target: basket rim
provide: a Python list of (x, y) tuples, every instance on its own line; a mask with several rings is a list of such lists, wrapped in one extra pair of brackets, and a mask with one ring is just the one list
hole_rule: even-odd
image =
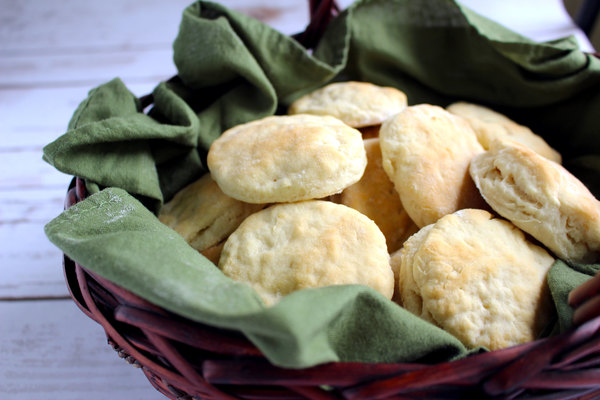
[[(88, 270), (64, 255), (64, 275), (71, 297), (84, 313), (103, 327), (109, 340), (135, 364), (141, 366), (153, 385), (166, 395), (164, 387), (154, 383), (166, 381), (175, 392), (216, 396), (215, 398), (234, 398), (216, 387), (220, 385), (281, 385), (306, 389), (311, 384), (319, 386), (334, 384), (345, 399), (384, 398), (406, 391), (413, 392), (435, 386), (478, 386), (488, 397), (501, 396), (530, 389), (540, 390), (548, 386), (556, 390), (600, 390), (600, 372), (589, 373), (600, 365), (600, 315), (561, 334), (498, 350), (474, 354), (455, 360), (432, 364), (413, 362), (384, 363), (332, 362), (302, 369), (287, 369), (273, 365), (252, 343), (239, 332), (210, 326), (176, 315), (157, 306)], [(65, 201), (65, 208), (87, 197), (84, 180), (75, 176), (69, 187)], [(172, 343), (186, 346), (200, 352), (208, 352), (209, 356), (196, 363), (177, 352)], [(148, 340), (147, 344), (131, 333), (118, 330), (123, 326), (139, 330)], [(153, 351), (163, 358), (167, 353), (168, 365), (158, 362)], [(308, 398), (322, 398), (321, 394), (308, 393)], [(563, 375), (559, 380), (548, 371)]]

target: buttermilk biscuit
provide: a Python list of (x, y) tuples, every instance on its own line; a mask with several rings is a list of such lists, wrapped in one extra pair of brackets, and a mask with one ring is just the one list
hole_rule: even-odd
[(361, 284), (369, 286), (390, 299), (393, 295), (394, 281), (384, 236), (371, 220), (357, 211), (342, 205), (319, 200), (274, 205), (248, 217), (227, 240), (221, 255), (219, 266), (225, 274), (235, 280), (245, 282), (254, 288), (268, 306), (274, 304), (283, 296), (299, 289), (345, 284)]
[(406, 240), (400, 249), (391, 254), (390, 263), (394, 275), (395, 285), (393, 300), (401, 305), (406, 304), (405, 308), (431, 322), (431, 318), (423, 315), (422, 304), (422, 300), (415, 283), (411, 269), (401, 269), (402, 261), (407, 265), (412, 265), (414, 255), (429, 232), (433, 228), (434, 224), (430, 224), (420, 229)]
[(560, 163), (562, 159), (560, 153), (551, 147), (543, 138), (536, 134), (529, 128), (515, 122), (504, 115), (484, 106), (474, 104), (465, 102), (456, 102), (447, 107), (448, 111), (464, 118), (470, 123), (477, 135), (479, 141), (486, 150), (490, 147), (491, 143), (495, 140), (511, 141), (519, 143), (528, 147), (539, 154), (556, 162)]
[(389, 117), (399, 112), (407, 106), (407, 97), (404, 92), (392, 87), (384, 87), (365, 82), (349, 81), (332, 83), (299, 98), (291, 104), (288, 110), (288, 114), (301, 114), (330, 115), (336, 117), (352, 127), (359, 128), (380, 124)]
[(443, 217), (410, 238), (400, 253), (399, 294), (406, 309), (454, 335), (469, 348), (481, 346), (494, 350), (535, 340), (550, 320), (552, 315), (552, 304), (546, 281), (546, 274), (555, 260), (546, 250), (527, 241), (525, 234), (508, 221), (495, 218), (486, 210), (464, 209)]
[(203, 252), (224, 240), (230, 233), (234, 231), (247, 216), (263, 208), (262, 204), (249, 204), (234, 199), (224, 194), (211, 178), (209, 174), (205, 174), (202, 178), (180, 190), (174, 197), (161, 208), (158, 217), (161, 222), (175, 230), (196, 250)]
[(469, 164), (472, 157), (484, 151), (470, 125), (463, 119), (451, 114), (440, 107), (426, 104), (408, 107), (400, 113), (383, 123), (380, 133), (380, 143), (383, 160), (383, 168), (393, 182), (405, 209), (413, 221), (420, 227), (433, 223), (442, 216), (463, 208), (485, 208), (485, 204), (470, 177), (468, 171)]
[(483, 196), (494, 210), (534, 237), (551, 250), (558, 257), (570, 262), (594, 262), (600, 260), (600, 203), (580, 181), (559, 164), (539, 155), (526, 147), (498, 142), (494, 142), (488, 151), (475, 157), (471, 164), (470, 173)]
[(367, 166), (362, 177), (358, 182), (344, 190), (339, 197), (340, 203), (355, 209), (372, 219), (380, 229), (386, 238), (387, 246), (390, 253), (400, 248), (406, 239), (419, 229), (410, 218), (403, 207), (398, 194), (389, 178), (383, 169), (379, 139), (373, 138), (364, 141), (367, 157)]
[(307, 115), (294, 115), (292, 116), (271, 116), (234, 127), (226, 131), (211, 145), (207, 158), (208, 166), (214, 179), (226, 194), (239, 200), (251, 203), (289, 202), (326, 197), (339, 192), (360, 179), (366, 166), (366, 156), (360, 132), (348, 126), (334, 117)]

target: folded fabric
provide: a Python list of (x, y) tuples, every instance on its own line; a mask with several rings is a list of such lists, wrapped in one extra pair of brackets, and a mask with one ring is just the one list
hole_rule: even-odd
[(214, 326), (239, 330), (258, 346), (271, 361), (281, 366), (301, 368), (329, 361), (389, 362), (403, 360), (418, 360), (439, 361), (467, 354), (467, 350), (455, 337), (418, 318), (368, 287), (357, 285), (336, 286), (294, 292), (272, 308), (266, 308), (250, 286), (232, 281), (213, 264), (188, 245), (177, 233), (164, 225), (138, 201), (122, 189), (108, 188), (71, 207), (48, 224), (45, 230), (50, 240), (74, 260), (92, 271), (159, 306), (193, 320)]
[[(92, 90), (75, 112), (66, 133), (44, 148), (44, 159), (63, 172), (85, 178), (95, 195), (68, 210), (47, 225), (46, 232), (51, 241), (80, 264), (160, 306), (197, 321), (242, 330), (275, 364), (299, 368), (329, 361), (438, 361), (467, 355), (467, 350), (450, 335), (420, 320), (363, 286), (340, 286), (295, 292), (273, 308), (264, 308), (253, 291), (224, 277), (218, 269), (157, 220), (154, 213), (181, 188), (206, 172), (205, 155), (213, 140), (230, 126), (284, 111), (293, 99), (331, 81), (360, 80), (397, 87), (407, 94), (410, 105), (425, 102), (442, 105), (459, 99), (485, 104), (532, 128), (562, 153), (565, 164), (600, 197), (600, 60), (579, 50), (571, 37), (546, 43), (535, 43), (450, 0), (359, 0), (333, 20), (316, 47), (310, 52), (293, 39), (253, 19), (214, 3), (196, 1), (183, 12), (180, 30), (173, 47), (178, 77), (158, 84), (152, 94), (153, 104), (146, 113), (141, 103), (118, 78)], [(548, 277), (559, 315), (555, 333), (569, 328), (571, 311), (566, 302), (567, 293), (599, 269), (597, 265), (573, 266), (558, 261)]]

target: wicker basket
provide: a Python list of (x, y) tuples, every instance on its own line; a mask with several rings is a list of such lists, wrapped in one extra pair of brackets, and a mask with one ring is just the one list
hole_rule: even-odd
[[(170, 399), (476, 399), (600, 399), (600, 316), (564, 334), (496, 351), (474, 355), (457, 361), (435, 364), (403, 363), (381, 364), (336, 362), (298, 370), (284, 369), (272, 365), (251, 342), (237, 332), (210, 327), (170, 313), (94, 274), (65, 256), (64, 261), (65, 278), (72, 297), (81, 310), (104, 328), (110, 345), (129, 363), (140, 368), (154, 387)], [(313, 48), (328, 22), (338, 10), (334, 1), (316, 1), (310, 0), (311, 22), (306, 31), (294, 37), (308, 48)], [(86, 197), (85, 183), (74, 177), (65, 202), (67, 208)], [(145, 106), (153, 101), (150, 95), (140, 99)]]

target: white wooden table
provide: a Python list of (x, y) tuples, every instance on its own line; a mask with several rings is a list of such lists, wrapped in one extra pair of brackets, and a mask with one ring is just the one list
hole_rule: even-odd
[[(171, 44), (176, 35), (182, 10), (193, 0), (103, 0), (0, 0), (0, 400), (71, 399), (165, 399), (146, 380), (142, 373), (121, 360), (107, 344), (101, 327), (81, 313), (69, 297), (62, 273), (60, 251), (51, 245), (43, 233), (43, 226), (61, 212), (66, 189), (71, 177), (56, 171), (42, 160), (42, 147), (64, 132), (73, 111), (90, 89), (117, 76), (137, 95), (147, 94), (159, 81), (174, 75)], [(591, 45), (572, 23), (559, 0), (469, 0), (464, 3), (519, 32), (538, 40), (547, 40), (576, 33), (583, 49), (592, 50)], [(307, 2), (300, 0), (273, 1), (267, 0), (229, 0), (221, 3), (267, 22), (288, 35), (302, 30), (308, 19)], [(348, 0), (338, 2), (344, 7)]]

